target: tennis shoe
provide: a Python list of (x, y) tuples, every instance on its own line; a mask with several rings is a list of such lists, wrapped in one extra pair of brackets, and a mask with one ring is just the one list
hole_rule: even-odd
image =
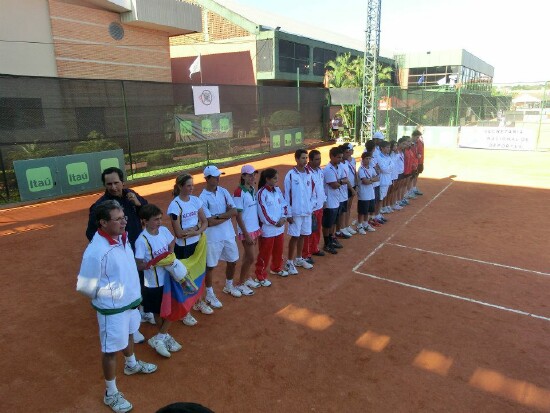
[(133, 409), (133, 405), (129, 401), (124, 398), (124, 394), (120, 391), (112, 395), (107, 395), (105, 392), (104, 399), (104, 404), (110, 407), (114, 412), (121, 413), (127, 412)]
[(366, 231), (370, 232), (374, 232), (377, 230), (374, 228), (369, 224), (368, 224), (364, 227)]
[(337, 239), (338, 238), (332, 238), (331, 242), (331, 246), (336, 249), (340, 249), (344, 247), (343, 246)]
[(270, 281), (267, 279), (263, 280), (257, 280), (259, 284), (263, 287), (270, 287), (272, 285), (271, 281)]
[(241, 297), (242, 295), (241, 291), (234, 285), (232, 284), (226, 284), (222, 291), (227, 294), (229, 294), (237, 298)]
[(344, 229), (351, 235), (353, 235), (357, 234), (357, 230), (356, 232), (351, 226), (348, 226), (348, 227)]
[(133, 332), (133, 339), (135, 344), (140, 344), (144, 342), (145, 341), (145, 337), (138, 331), (137, 330), (134, 334)]
[(181, 350), (182, 348), (181, 344), (178, 343), (171, 335), (167, 334), (165, 341), (166, 347), (170, 352), (177, 352)]
[(402, 205), (401, 207), (397, 202), (392, 208), (395, 210), (399, 210), (398, 211), (403, 209)]
[(193, 309), (196, 311), (199, 311), (204, 314), (209, 315), (213, 313), (214, 311), (205, 301), (201, 300), (200, 300), (193, 305)]
[(313, 267), (314, 266), (305, 260), (306, 259), (300, 258), (296, 258), (294, 262), (294, 265), (297, 267), (301, 267), (305, 269), (312, 269)]
[[(211, 293), (207, 293), (205, 299), (206, 303), (212, 307), (218, 309), (223, 307), (222, 303), (219, 300), (213, 292)], [(225, 291), (225, 286), (224, 289)]]
[(154, 349), (155, 349), (157, 353), (164, 357), (169, 358), (171, 357), (171, 355), (166, 346), (166, 345), (165, 341), (157, 338), (157, 336), (154, 336), (148, 340), (148, 344)]
[(139, 360), (137, 360), (136, 364), (132, 367), (125, 365), (124, 370), (124, 374), (128, 375), (132, 375), (137, 373), (148, 374), (155, 372), (157, 370), (157, 366), (155, 364), (149, 363)]
[(182, 320), (183, 324), (187, 325), (188, 326), (193, 326), (197, 324), (198, 322), (191, 314), (189, 311)]
[(317, 256), (325, 256), (326, 254), (321, 250), (318, 251), (311, 254)]
[(147, 313), (141, 313), (141, 322), (147, 322), (153, 325), (155, 325), (156, 324), (153, 313), (149, 312)]
[(347, 239), (351, 238), (351, 234), (347, 233), (346, 235), (341, 229), (341, 231), (337, 231), (335, 235), (339, 238)]
[(288, 274), (291, 275), (298, 275), (299, 273), (293, 261), (287, 261), (285, 269)]
[(315, 262), (314, 261), (312, 257), (307, 257), (309, 258), (304, 258), (305, 261), (312, 265), (314, 265)]
[(367, 234), (366, 233), (365, 229), (361, 226), (359, 226), (358, 229), (358, 233), (363, 235)]
[(249, 296), (254, 295), (254, 291), (247, 286), (246, 284), (241, 284), (243, 285), (237, 285), (236, 287), (243, 296)]
[(419, 191), (421, 190), (415, 189), (414, 192), (414, 194), (418, 196), (422, 196), (423, 194), (423, 192)]
[[(290, 274), (285, 270), (276, 271), (270, 270), (270, 274), (277, 275), (282, 277), (286, 277)], [(261, 284), (261, 281), (260, 282)]]
[(245, 285), (248, 287), (253, 289), (261, 287), (261, 285), (257, 282), (251, 278), (249, 278), (245, 281)]
[(327, 252), (334, 255), (338, 253), (336, 249), (331, 245), (325, 245), (323, 249)]

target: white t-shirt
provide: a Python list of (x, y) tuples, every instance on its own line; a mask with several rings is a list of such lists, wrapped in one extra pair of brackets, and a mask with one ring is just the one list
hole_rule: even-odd
[(346, 160), (343, 164), (345, 168), (346, 173), (352, 187), (356, 187), (356, 162), (354, 158), (353, 157), (348, 160)]
[[(260, 228), (258, 215), (256, 194), (253, 187), (251, 191), (250, 191), (242, 186), (235, 189), (233, 197), (234, 202), (238, 211), (242, 213), (242, 219), (246, 228), (247, 232), (251, 233), (259, 230)], [(243, 232), (239, 225), (237, 225), (238, 234), (242, 234)]]
[[(161, 226), (157, 235), (150, 234), (146, 229), (143, 230), (137, 239), (135, 245), (135, 258), (147, 262), (165, 252), (169, 251), (169, 245), (174, 238), (174, 237), (167, 227)], [(145, 287), (160, 287), (164, 285), (164, 279), (167, 272), (163, 267), (153, 267), (144, 271), (144, 283)]]
[[(339, 202), (343, 202), (348, 200), (348, 185), (346, 184), (342, 184), (339, 189)], [(339, 178), (342, 179), (348, 178), (349, 180), (349, 172), (345, 163), (346, 162), (343, 162), (339, 164), (338, 168), (339, 174)]]
[(375, 199), (375, 195), (374, 188), (373, 184), (362, 184), (362, 178), (370, 179), (376, 176), (376, 172), (373, 167), (366, 168), (362, 165), (360, 165), (358, 173), (358, 200), (364, 201), (369, 200)]
[[(199, 197), (203, 203), (203, 207), (206, 217), (208, 218), (225, 213), (229, 209), (236, 208), (233, 198), (225, 188), (218, 186), (215, 192), (207, 191), (205, 187)], [(228, 240), (235, 237), (235, 233), (231, 218), (218, 225), (206, 228), (207, 242), (214, 242)]]
[[(167, 214), (172, 215), (179, 216), (181, 223), (181, 229), (188, 229), (197, 226), (199, 222), (199, 217), (198, 215), (199, 211), (203, 206), (202, 202), (198, 197), (191, 195), (188, 201), (183, 201), (179, 196), (174, 198), (168, 207)], [(176, 245), (181, 246), (190, 245), (199, 242), (200, 236), (185, 238), (186, 239), (176, 238)]]
[[(376, 159), (373, 157), (370, 162), (369, 167), (376, 171), (374, 168), (378, 163), (377, 159)], [(373, 187), (377, 187), (380, 186), (380, 181), (377, 181), (373, 183)], [(377, 173), (376, 175), (378, 175)]]
[(324, 185), (325, 193), (327, 197), (327, 203), (326, 207), (331, 209), (340, 207), (340, 188), (335, 189), (331, 188), (329, 184), (333, 182), (337, 182), (340, 178), (340, 174), (339, 167), (333, 165), (330, 163), (323, 169), (324, 179)]

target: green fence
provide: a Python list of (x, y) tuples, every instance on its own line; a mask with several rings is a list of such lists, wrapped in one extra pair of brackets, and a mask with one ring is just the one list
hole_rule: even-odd
[(211, 162), (225, 162), (272, 151), (271, 132), (299, 128), (303, 132), (293, 144), (305, 146), (319, 142), (326, 135), (323, 108), (328, 103), (328, 91), (318, 88), (263, 87), (219, 85), (220, 114), (194, 116), (192, 86), (168, 83), (6, 76), (0, 75), (0, 203), (17, 202), (24, 198), (15, 173), (14, 165), (17, 161), (93, 153), (120, 149), (124, 152), (123, 165), (129, 180), (151, 175), (177, 172), (185, 169), (196, 168)]

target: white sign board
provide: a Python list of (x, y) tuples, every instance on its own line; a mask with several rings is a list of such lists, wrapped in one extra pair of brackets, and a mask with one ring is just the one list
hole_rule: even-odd
[(536, 149), (536, 145), (535, 132), (529, 129), (510, 127), (461, 127), (459, 135), (459, 147), (487, 149), (518, 150), (530, 151)]
[(194, 105), (195, 115), (200, 115), (215, 114), (220, 113), (219, 86), (192, 86), (193, 94)]

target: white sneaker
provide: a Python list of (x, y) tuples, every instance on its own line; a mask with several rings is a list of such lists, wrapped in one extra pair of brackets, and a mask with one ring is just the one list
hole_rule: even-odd
[(226, 284), (222, 291), (227, 294), (229, 294), (233, 296), (234, 297), (238, 298), (242, 296), (242, 294), (240, 290), (232, 284), (230, 285)]
[(356, 231), (360, 234), (365, 235), (366, 233), (365, 229), (361, 226), (359, 228), (358, 226), (358, 231)]
[(392, 209), (397, 210), (401, 210), (404, 208), (399, 205), (397, 204), (396, 203), (393, 207), (392, 205)]
[(193, 309), (196, 311), (199, 311), (204, 314), (209, 315), (213, 313), (214, 312), (212, 308), (204, 301), (203, 300), (199, 300), (193, 305)]
[(357, 234), (357, 230), (356, 232), (350, 225), (349, 227), (345, 228), (347, 232), (351, 234), (352, 235), (353, 235)]
[(300, 258), (296, 258), (294, 264), (297, 267), (301, 267), (305, 269), (312, 269), (313, 267), (314, 266), (305, 260), (306, 259)]
[(370, 232), (374, 232), (377, 230), (369, 224), (367, 224), (364, 228), (366, 229), (366, 231)]
[(246, 284), (241, 284), (243, 285), (239, 285), (236, 287), (242, 295), (249, 296), (254, 295), (254, 291), (247, 286)]
[(134, 333), (133, 334), (133, 339), (135, 344), (139, 344), (144, 342), (145, 341), (145, 337), (139, 332), (139, 330)]
[(353, 235), (346, 229), (348, 228), (342, 228), (340, 232), (345, 235), (350, 237)]
[(223, 307), (222, 303), (220, 302), (214, 293), (207, 293), (205, 299), (206, 303), (210, 305), (211, 307), (216, 308), (218, 309)]
[(141, 322), (147, 322), (154, 325), (156, 324), (153, 313), (149, 312), (147, 313), (141, 313)]
[(285, 269), (288, 274), (291, 275), (298, 275), (299, 273), (295, 265), (292, 261), (287, 261)]
[(261, 284), (258, 282), (257, 282), (251, 278), (248, 278), (245, 282), (244, 284), (248, 287), (253, 289), (261, 287)]
[[(255, 280), (263, 287), (270, 287), (272, 285), (271, 281), (267, 280)], [(287, 275), (288, 277), (288, 274)]]
[(125, 399), (123, 393), (119, 392), (109, 396), (106, 393), (104, 396), (104, 404), (108, 405), (114, 412), (121, 413), (127, 412), (133, 409), (133, 405), (129, 401)]
[(165, 341), (166, 347), (170, 352), (176, 352), (181, 350), (182, 348), (181, 344), (178, 343), (171, 335), (167, 334)]
[(193, 326), (197, 324), (199, 322), (190, 314), (192, 313), (187, 313), (183, 319), (182, 320), (183, 324), (184, 324), (188, 326)]
[(357, 224), (357, 220), (355, 219), (354, 219), (351, 224), (352, 225), (356, 225)]
[[(290, 274), (285, 270), (283, 270), (276, 272), (278, 271), (274, 271), (270, 270), (270, 274), (282, 276), (280, 277), (286, 277)], [(259, 281), (260, 283), (262, 282), (260, 281)]]
[(165, 341), (157, 338), (157, 336), (154, 336), (148, 340), (148, 344), (153, 348), (155, 349), (157, 353), (167, 358), (171, 358), (171, 355), (166, 346), (166, 345)]

